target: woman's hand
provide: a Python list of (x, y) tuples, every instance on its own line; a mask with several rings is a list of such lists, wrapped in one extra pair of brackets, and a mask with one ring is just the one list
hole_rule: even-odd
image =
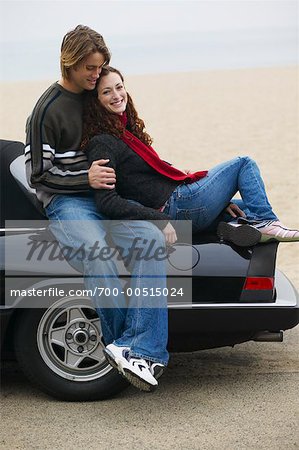
[(176, 232), (174, 228), (169, 221), (166, 226), (162, 231), (165, 237), (166, 242), (168, 245), (172, 245), (173, 244), (177, 241), (177, 237)]
[(105, 166), (110, 159), (100, 159), (93, 162), (90, 167), (88, 173), (88, 177), (89, 185), (94, 189), (111, 189), (115, 188), (116, 178), (114, 169), (109, 167)]
[(230, 214), (233, 218), (242, 217), (246, 218), (246, 214), (238, 207), (239, 206), (233, 203), (230, 203), (225, 210), (228, 214)]

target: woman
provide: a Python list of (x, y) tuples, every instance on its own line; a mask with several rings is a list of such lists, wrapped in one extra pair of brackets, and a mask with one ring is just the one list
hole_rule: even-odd
[[(221, 238), (231, 241), (237, 245), (248, 246), (274, 239), (281, 241), (299, 241), (299, 231), (286, 228), (278, 220), (269, 203), (257, 165), (248, 157), (237, 158), (219, 165), (207, 172), (184, 173), (161, 160), (151, 147), (152, 139), (144, 130), (144, 123), (138, 116), (130, 96), (125, 90), (123, 77), (118, 70), (106, 66), (101, 72), (96, 90), (87, 93), (84, 111), (82, 148), (87, 154), (90, 163), (99, 159), (108, 159), (107, 165), (116, 171), (116, 184), (111, 184), (110, 189), (99, 189), (93, 192), (98, 211), (111, 219), (142, 220), (155, 221), (155, 225), (162, 230), (167, 243), (172, 244), (177, 239), (175, 230), (169, 221), (171, 219), (192, 219), (193, 231), (200, 231), (213, 228), (220, 222), (222, 213), (225, 208), (231, 217), (236, 218), (246, 224), (229, 224), (222, 221), (217, 228)], [(167, 357), (153, 358), (149, 351), (140, 353), (134, 348), (134, 339), (138, 338), (141, 349), (148, 341), (148, 335), (151, 339), (150, 349), (159, 348), (159, 352), (165, 347), (167, 328), (167, 312), (166, 303), (145, 308), (141, 297), (139, 308), (128, 308), (126, 324), (130, 324), (121, 337), (105, 347), (104, 352), (111, 365), (125, 375), (131, 383), (142, 389), (151, 390), (157, 385), (156, 379), (162, 373), (167, 362)], [(243, 201), (230, 202), (238, 190)], [(163, 286), (167, 282), (163, 271), (158, 282)], [(138, 374), (133, 373), (133, 368), (142, 364)], [(142, 330), (140, 326), (139, 315), (142, 319)], [(144, 283), (147, 280), (141, 277), (140, 282)]]
[[(219, 165), (210, 170), (191, 173), (184, 173), (161, 160), (151, 146), (152, 138), (144, 131), (144, 123), (138, 116), (130, 96), (125, 90), (123, 77), (119, 71), (107, 65), (101, 72), (96, 90), (87, 94), (85, 106), (82, 147), (86, 152), (90, 162), (101, 158), (110, 160), (107, 165), (116, 171), (116, 185), (112, 185), (110, 190), (103, 189), (95, 191), (95, 201), (100, 212), (111, 218), (120, 219), (158, 220), (157, 225), (163, 232), (167, 243), (171, 244), (176, 241), (176, 232), (168, 220), (173, 219), (191, 219), (194, 232), (210, 229), (218, 224), (218, 236), (241, 246), (250, 246), (259, 242), (278, 241), (299, 241), (299, 231), (287, 228), (279, 221), (268, 200), (259, 170), (255, 162), (248, 157), (239, 157)], [(239, 219), (236, 223), (219, 222), (225, 209), (231, 217)], [(231, 202), (232, 197), (239, 191), (243, 201)]]

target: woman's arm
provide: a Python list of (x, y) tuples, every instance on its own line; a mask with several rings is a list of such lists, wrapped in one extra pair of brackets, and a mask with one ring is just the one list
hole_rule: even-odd
[[(131, 202), (118, 194), (115, 188), (109, 190), (105, 189), (95, 190), (94, 195), (97, 208), (99, 211), (111, 219), (142, 220), (157, 220), (162, 221), (157, 225), (160, 229), (164, 229), (170, 219), (167, 215), (155, 209)], [(89, 163), (99, 159), (106, 159), (110, 161), (105, 165), (115, 170), (117, 177), (117, 170), (119, 170), (118, 154), (114, 146), (108, 144), (107, 139), (104, 137), (107, 135), (102, 135), (96, 137), (91, 140), (86, 150)]]

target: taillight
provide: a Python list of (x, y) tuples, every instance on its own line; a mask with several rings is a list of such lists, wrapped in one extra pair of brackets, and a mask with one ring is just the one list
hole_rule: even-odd
[(274, 278), (272, 277), (247, 277), (244, 285), (243, 290), (273, 290), (274, 288)]

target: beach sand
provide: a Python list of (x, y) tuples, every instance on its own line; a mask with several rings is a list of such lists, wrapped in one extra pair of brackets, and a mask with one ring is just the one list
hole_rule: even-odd
[[(197, 170), (210, 168), (218, 163), (240, 155), (248, 155), (257, 161), (263, 176), (270, 201), (281, 220), (287, 225), (299, 228), (299, 198), (298, 101), (298, 69), (294, 67), (208, 71), (188, 73), (130, 76), (126, 80), (127, 88), (134, 98), (137, 109), (147, 125), (147, 130), (154, 138), (153, 146), (163, 159), (173, 163), (176, 167)], [(52, 81), (45, 82), (1, 82), (0, 87), (0, 107), (1, 139), (25, 140), (24, 126), (26, 119), (39, 96)], [(277, 266), (286, 274), (299, 290), (299, 244), (284, 243), (279, 246)]]

